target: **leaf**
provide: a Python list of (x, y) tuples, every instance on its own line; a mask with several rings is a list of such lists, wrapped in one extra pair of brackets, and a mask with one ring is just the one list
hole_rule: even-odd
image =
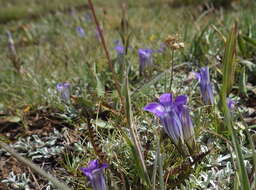
[(249, 70), (248, 71), (252, 72), (256, 72), (256, 65), (252, 62), (248, 60), (241, 60), (240, 62), (243, 66), (247, 66), (245, 67)]
[(256, 48), (256, 40), (253, 39), (247, 36), (243, 36), (243, 39), (249, 44), (255, 48)]
[(6, 117), (5, 120), (9, 122), (16, 123), (20, 122), (21, 120), (21, 118), (17, 116), (8, 116), (10, 117)]
[(104, 86), (98, 76), (96, 70), (96, 66), (94, 63), (93, 68), (93, 73), (96, 80), (96, 91), (98, 96), (100, 97), (104, 96), (105, 90)]
[(240, 72), (239, 81), (239, 92), (244, 96), (248, 97), (247, 93), (246, 80), (247, 82), (246, 72), (245, 72), (246, 70), (244, 65), (242, 68), (242, 71)]
[(242, 35), (238, 35), (238, 45), (239, 49), (242, 54), (242, 56), (246, 57), (247, 55), (247, 50), (244, 39), (240, 36)]
[(234, 62), (236, 46), (237, 30), (237, 24), (235, 24), (229, 36), (227, 41), (224, 55), (223, 66), (223, 82), (221, 92), (221, 100), (222, 110), (224, 117), (224, 123), (227, 127), (231, 136), (232, 140), (232, 142), (236, 156), (236, 160), (235, 160), (238, 167), (238, 176), (239, 180), (238, 180), (242, 190), (250, 190), (250, 185), (248, 175), (245, 167), (244, 160), (244, 159), (239, 141), (236, 130), (234, 130), (232, 116), (229, 109), (228, 108), (226, 103), (228, 94), (232, 88), (234, 78), (235, 66), (235, 60)]
[(0, 113), (3, 112), (5, 107), (4, 108), (4, 104), (0, 103)]
[(104, 121), (100, 119), (93, 121), (92, 123), (96, 125), (98, 125), (96, 126), (100, 128), (113, 129), (114, 127), (114, 126), (110, 124), (109, 123), (109, 122)]
[(223, 63), (223, 81), (222, 92), (225, 97), (227, 97), (231, 90), (234, 82), (234, 78), (235, 74), (236, 63), (234, 59), (235, 58), (236, 50), (237, 29), (237, 24), (235, 24), (227, 40), (225, 49)]
[(132, 141), (130, 139), (126, 139), (132, 142), (129, 142), (131, 148), (134, 155), (134, 159), (136, 160), (136, 163), (137, 167), (136, 168), (141, 175), (140, 175), (144, 181), (148, 186), (151, 186), (150, 178), (149, 177), (145, 162), (143, 157), (141, 144), (138, 137), (137, 130), (133, 122), (133, 115), (132, 111), (131, 98), (129, 90), (128, 72), (126, 73), (125, 82), (125, 90), (126, 116), (128, 122), (128, 126), (130, 130), (131, 138), (132, 136)]

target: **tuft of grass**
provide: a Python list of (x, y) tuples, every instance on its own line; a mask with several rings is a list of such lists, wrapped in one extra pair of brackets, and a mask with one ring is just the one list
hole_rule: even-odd
[[(90, 12), (85, 9), (73, 9), (77, 1), (63, 0), (61, 5), (55, 0), (48, 4), (49, 1), (26, 0), (22, 1), (17, 0), (9, 1), (0, 0), (7, 11), (3, 18), (9, 14), (18, 15), (17, 19), (1, 25), (0, 34), (0, 124), (23, 126), (29, 131), (34, 124), (38, 125), (46, 119), (52, 129), (56, 125), (50, 119), (53, 114), (58, 115), (58, 120), (65, 120), (64, 125), (71, 126), (74, 133), (65, 132), (68, 148), (75, 150), (79, 147), (80, 152), (64, 153), (56, 156), (61, 165), (54, 169), (60, 175), (64, 175), (74, 189), (85, 189), (90, 187), (76, 168), (86, 165), (89, 160), (98, 157), (87, 132), (86, 124), (83, 120), (85, 111), (89, 112), (92, 126), (96, 129), (97, 142), (107, 156), (110, 165), (105, 174), (109, 189), (143, 189), (147, 188), (164, 189), (206, 189), (213, 186), (222, 189), (230, 189), (235, 186), (232, 182), (236, 167), (239, 163), (242, 169), (237, 172), (240, 180), (246, 180), (241, 158), (237, 157), (232, 165), (231, 154), (238, 153), (239, 148), (245, 151), (246, 169), (252, 165), (251, 142), (248, 147), (248, 137), (254, 134), (255, 125), (248, 127), (248, 132), (244, 130), (245, 125), (235, 120), (225, 107), (221, 109), (225, 117), (224, 122), (218, 109), (211, 111), (202, 104), (196, 82), (190, 78), (190, 73), (205, 65), (211, 66), (211, 78), (217, 89), (221, 87), (219, 74), (223, 74), (223, 93), (220, 97), (223, 106), (228, 95), (239, 101), (237, 109), (241, 110), (244, 118), (254, 107), (247, 108), (248, 102), (252, 100), (253, 80), (250, 88), (244, 76), (254, 76), (254, 63), (256, 31), (253, 14), (254, 7), (235, 7), (236, 11), (223, 9), (203, 12), (195, 7), (186, 7), (172, 8), (167, 0), (152, 1), (140, 0), (135, 2), (131, 0), (125, 1), (127, 6), (121, 6), (118, 0), (95, 1), (95, 10), (108, 48), (110, 61), (117, 73), (118, 82), (121, 86), (121, 95), (126, 101), (126, 110), (122, 109), (113, 78), (113, 74), (107, 63), (99, 41), (96, 36), (94, 23), (86, 17)], [(154, 63), (147, 77), (139, 77), (137, 48), (147, 48), (158, 49), (168, 35), (177, 34), (185, 44), (184, 50), (173, 55), (173, 69), (172, 93), (176, 95), (181, 94), (189, 94), (189, 103), (200, 151), (207, 154), (195, 164), (182, 168), (189, 158), (181, 157), (166, 135), (160, 141), (161, 125), (141, 110), (147, 102), (152, 101), (160, 94), (166, 92), (171, 71), (170, 52), (154, 54)], [(9, 58), (5, 30), (11, 31), (19, 57), (22, 63), (20, 75), (16, 74)], [(64, 104), (60, 101), (56, 92), (56, 83), (65, 81), (70, 82), (72, 87), (72, 97), (71, 104)], [(234, 75), (238, 70), (233, 63), (238, 60), (243, 65), (243, 87), (247, 88), (248, 97), (244, 97), (237, 93), (237, 82)], [(127, 48), (127, 53), (121, 60), (116, 54), (114, 47), (114, 40), (122, 40)], [(230, 24), (238, 19), (239, 31), (233, 29), (230, 38), (225, 38), (224, 34), (229, 33)], [(222, 124), (231, 129), (230, 134), (216, 133)], [(232, 129), (239, 144), (233, 140), (233, 146), (237, 148), (229, 150)], [(80, 37), (75, 29), (79, 26), (85, 30), (85, 37)], [(8, 136), (0, 134), (1, 140), (11, 143)], [(239, 51), (235, 54), (236, 37), (238, 34)], [(37, 114), (37, 110), (47, 110), (47, 115)], [(223, 59), (223, 73), (218, 67)], [(30, 19), (25, 15), (36, 15), (36, 19)], [(226, 52), (222, 51), (226, 41)], [(239, 133), (233, 128), (239, 126)], [(27, 8), (24, 3), (31, 2)], [(53, 108), (58, 113), (52, 113)]]

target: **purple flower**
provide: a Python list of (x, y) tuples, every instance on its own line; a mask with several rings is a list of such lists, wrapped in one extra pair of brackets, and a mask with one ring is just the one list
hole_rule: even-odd
[(177, 96), (174, 101), (172, 95), (173, 94), (171, 94), (167, 93), (163, 94), (159, 97), (159, 102), (156, 102), (150, 103), (144, 107), (144, 110), (152, 113), (161, 119), (160, 120), (160, 121), (163, 126), (164, 130), (176, 145), (179, 145), (180, 142), (184, 143), (185, 140), (188, 145), (190, 145), (193, 139), (194, 133), (194, 131), (192, 121), (190, 117), (189, 112), (186, 107), (187, 100), (187, 96), (185, 95)]
[(194, 148), (195, 142), (194, 129), (191, 117), (190, 116), (188, 109), (184, 107), (182, 107), (180, 118), (181, 120), (183, 132), (185, 142), (189, 148)]
[(160, 46), (161, 47), (157, 50), (156, 51), (157, 53), (161, 53), (165, 52), (166, 48), (167, 48), (165, 44), (163, 43), (161, 43)]
[(70, 83), (66, 82), (62, 82), (64, 83), (58, 83), (56, 87), (57, 90), (60, 94), (62, 100), (66, 102), (68, 102), (70, 99)]
[(115, 49), (118, 55), (123, 55), (125, 52), (125, 48), (118, 39), (116, 42), (115, 40), (115, 46), (116, 44)]
[(139, 71), (141, 76), (142, 74), (143, 73), (146, 66), (154, 64), (153, 63), (152, 53), (154, 52), (154, 51), (150, 49), (140, 49), (138, 50), (139, 60)]
[(104, 163), (102, 164), (97, 160), (92, 160), (91, 162), (90, 160), (88, 167), (86, 168), (80, 168), (84, 175), (88, 177), (93, 188), (93, 190), (106, 190), (106, 185), (104, 175), (104, 168), (107, 168), (108, 166), (108, 165)]
[(209, 104), (213, 105), (214, 103), (214, 99), (212, 87), (210, 80), (209, 71), (209, 67), (205, 67), (201, 68), (199, 73), (196, 72), (195, 74), (197, 79), (198, 79), (201, 93), (203, 101), (205, 104)]
[(84, 37), (85, 36), (85, 32), (83, 28), (79, 26), (77, 26), (76, 29), (77, 32), (80, 37)]
[(230, 110), (233, 110), (235, 106), (235, 103), (232, 99), (228, 98), (227, 99), (227, 105)]

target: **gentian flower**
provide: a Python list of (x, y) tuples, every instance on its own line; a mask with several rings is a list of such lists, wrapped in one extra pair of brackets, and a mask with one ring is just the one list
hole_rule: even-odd
[(115, 46), (116, 44), (115, 49), (118, 55), (123, 55), (125, 52), (125, 48), (118, 39), (116, 42), (115, 40)]
[(80, 37), (84, 37), (85, 36), (85, 32), (83, 28), (79, 26), (75, 28), (77, 29), (76, 30)]
[(227, 105), (230, 110), (233, 110), (235, 106), (235, 103), (232, 99), (228, 98), (227, 99)]
[(70, 99), (70, 83), (66, 82), (62, 82), (64, 83), (58, 83), (56, 87), (57, 90), (60, 94), (62, 100), (66, 102), (68, 102)]
[(187, 143), (188, 148), (192, 148), (192, 150), (195, 146), (195, 140), (194, 129), (191, 117), (190, 116), (188, 109), (183, 106), (182, 105), (182, 109), (180, 111), (180, 117), (182, 125), (183, 134), (186, 145)]
[(213, 105), (214, 103), (214, 98), (213, 94), (212, 85), (210, 81), (209, 71), (209, 67), (204, 67), (202, 68), (201, 68), (199, 73), (196, 72), (195, 74), (197, 79), (198, 79), (201, 93), (203, 101), (205, 104), (209, 104)]
[(163, 126), (164, 130), (168, 136), (172, 139), (173, 143), (178, 146), (180, 143), (185, 143), (189, 145), (190, 146), (193, 141), (194, 137), (194, 131), (192, 121), (190, 117), (189, 112), (185, 106), (187, 102), (187, 96), (185, 95), (177, 96), (174, 101), (172, 95), (172, 94), (167, 93), (163, 94), (159, 97), (159, 102), (156, 102), (150, 103), (144, 107), (144, 110), (152, 113), (161, 119), (160, 120), (160, 121)]
[(88, 167), (86, 168), (80, 168), (84, 175), (88, 177), (93, 188), (93, 190), (106, 190), (106, 185), (104, 175), (104, 168), (107, 168), (108, 166), (108, 165), (104, 163), (102, 164), (97, 160), (92, 160), (91, 162), (90, 160)]
[(154, 51), (150, 49), (140, 49), (138, 50), (139, 60), (139, 71), (141, 76), (146, 66), (153, 64), (153, 61), (152, 54)]

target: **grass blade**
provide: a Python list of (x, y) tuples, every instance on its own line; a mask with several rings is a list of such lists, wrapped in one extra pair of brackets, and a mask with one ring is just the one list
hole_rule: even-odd
[(256, 48), (256, 40), (253, 39), (247, 36), (243, 36), (243, 39), (249, 44), (255, 48)]
[(1, 147), (9, 153), (18, 160), (28, 166), (40, 175), (44, 177), (50, 181), (55, 187), (61, 190), (72, 190), (69, 187), (61, 182), (56, 178), (50, 174), (46, 172), (33, 163), (27, 159), (20, 155), (9, 146), (6, 143), (0, 142), (0, 147)]
[(238, 46), (240, 51), (242, 55), (242, 56), (246, 57), (247, 55), (247, 50), (244, 40), (241, 35), (238, 35)]
[(235, 24), (230, 34), (226, 43), (226, 45), (223, 62), (223, 82), (221, 91), (221, 95), (222, 109), (224, 116), (224, 122), (228, 129), (231, 136), (233, 146), (235, 151), (237, 164), (238, 166), (238, 175), (240, 183), (241, 189), (246, 190), (250, 190), (250, 187), (248, 175), (244, 164), (244, 160), (237, 136), (236, 132), (233, 127), (233, 123), (232, 118), (230, 111), (227, 106), (226, 101), (227, 101), (227, 97), (232, 88), (234, 78), (235, 70), (235, 63), (234, 61), (236, 49), (237, 29), (237, 24)]
[(104, 85), (103, 84), (98, 76), (96, 69), (96, 64), (93, 64), (93, 73), (96, 80), (96, 90), (97, 94), (99, 97), (103, 97), (105, 93)]
[(239, 78), (239, 91), (242, 96), (248, 97), (246, 83), (246, 77), (247, 79), (246, 74), (245, 70), (246, 72), (245, 66), (243, 66), (241, 70), (241, 72)]
[(159, 167), (158, 165), (159, 172), (159, 176), (160, 190), (165, 190), (164, 178), (163, 163), (161, 152), (160, 149), (161, 151), (160, 147), (160, 143), (161, 139), (159, 137), (158, 144), (158, 153), (157, 151), (158, 155), (157, 157), (158, 159), (158, 163)]
[(223, 73), (223, 84), (222, 89), (223, 87), (223, 91), (227, 96), (231, 90), (234, 80), (235, 70), (236, 64), (234, 60), (236, 51), (237, 30), (237, 24), (235, 24), (230, 34), (226, 43), (226, 46), (224, 54), (223, 65), (224, 68)]
[(159, 150), (157, 150), (156, 154), (156, 158), (154, 162), (153, 171), (151, 178), (152, 188), (152, 190), (155, 190), (156, 189), (155, 185), (156, 187), (156, 177), (157, 169), (158, 163), (157, 165), (158, 161), (158, 157), (159, 153), (158, 154)]
[(135, 126), (133, 123), (133, 119), (131, 106), (131, 101), (129, 91), (129, 86), (128, 77), (126, 73), (125, 93), (126, 111), (126, 116), (130, 130), (130, 131), (135, 149), (136, 149), (136, 153), (135, 158), (136, 156), (140, 163), (139, 166), (140, 167), (139, 169), (143, 175), (142, 176), (142, 177), (148, 186), (151, 186), (150, 180), (146, 167), (143, 156), (140, 142), (139, 141)]

